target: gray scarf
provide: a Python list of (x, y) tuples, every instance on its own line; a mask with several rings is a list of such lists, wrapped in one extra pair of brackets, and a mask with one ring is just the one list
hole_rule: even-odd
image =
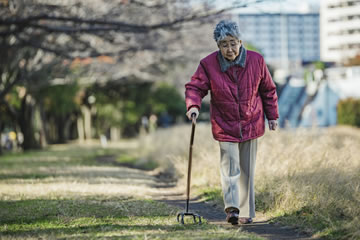
[(242, 45), (240, 48), (240, 52), (236, 59), (233, 61), (229, 61), (224, 58), (220, 50), (217, 56), (220, 66), (222, 72), (226, 72), (229, 68), (235, 65), (236, 65), (240, 66), (244, 68), (245, 67), (246, 57), (246, 50), (244, 46)]

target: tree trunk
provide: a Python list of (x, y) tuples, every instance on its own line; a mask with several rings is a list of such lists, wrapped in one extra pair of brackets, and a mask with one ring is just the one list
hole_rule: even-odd
[(43, 148), (47, 147), (49, 139), (48, 136), (47, 126), (46, 122), (46, 118), (45, 113), (42, 107), (40, 106), (43, 104), (40, 104), (39, 109), (38, 107), (40, 122), (41, 120), (40, 127), (40, 142), (41, 148)]
[(65, 117), (63, 116), (58, 116), (57, 118), (56, 116), (57, 139), (56, 143), (62, 144), (66, 142), (65, 131), (65, 125), (66, 125), (65, 121)]
[(69, 139), (70, 134), (71, 116), (69, 115), (64, 115), (56, 117), (56, 122), (57, 136), (57, 140), (56, 142), (60, 144), (66, 143)]
[(116, 127), (111, 127), (110, 130), (110, 137), (111, 141), (114, 141), (115, 142), (120, 140), (120, 128)]
[(71, 117), (71, 121), (70, 119), (68, 126), (69, 124), (69, 129), (68, 140), (74, 140), (78, 139), (77, 121), (77, 116), (75, 115)]
[(39, 149), (40, 145), (35, 136), (34, 122), (34, 118), (35, 102), (30, 95), (26, 95), (23, 99), (21, 105), (20, 116), (18, 120), (19, 120), (19, 124), (21, 131), (22, 132), (24, 141), (23, 140), (22, 146), (24, 150), (35, 149)]
[(3, 127), (2, 122), (0, 117), (0, 157), (3, 153), (2, 144), (2, 135)]
[(67, 114), (65, 117), (64, 122), (64, 134), (65, 142), (68, 142), (71, 136), (70, 127), (71, 129), (72, 118), (71, 114)]
[(82, 142), (80, 143), (84, 142), (85, 138), (84, 125), (83, 120), (81, 116), (79, 116), (77, 120), (77, 126), (78, 134), (78, 138), (79, 142)]
[(85, 137), (87, 140), (92, 138), (92, 131), (91, 133), (92, 128), (91, 117), (91, 113), (90, 109), (85, 106), (84, 105), (81, 109), (84, 117), (84, 129)]

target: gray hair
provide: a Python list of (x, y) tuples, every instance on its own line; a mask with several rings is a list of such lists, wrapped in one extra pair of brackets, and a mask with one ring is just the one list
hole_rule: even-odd
[(240, 40), (241, 35), (239, 29), (238, 24), (237, 26), (236, 22), (228, 20), (221, 20), (216, 26), (214, 30), (214, 38), (217, 43), (222, 40), (228, 36), (231, 36), (236, 38)]

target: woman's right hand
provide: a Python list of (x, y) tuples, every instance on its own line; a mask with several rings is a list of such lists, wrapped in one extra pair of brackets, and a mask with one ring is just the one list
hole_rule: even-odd
[(190, 108), (186, 114), (189, 120), (192, 120), (192, 117), (191, 117), (194, 113), (195, 115), (195, 119), (197, 119), (199, 115), (199, 111), (197, 107), (194, 107)]

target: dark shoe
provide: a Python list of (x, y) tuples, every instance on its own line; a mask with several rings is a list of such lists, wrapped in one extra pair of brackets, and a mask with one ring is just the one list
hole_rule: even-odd
[(242, 224), (249, 224), (253, 222), (252, 218), (241, 217), (240, 219), (239, 217), (239, 222)]
[(231, 211), (233, 212), (228, 212), (227, 215), (226, 220), (227, 222), (233, 224), (231, 225), (236, 225), (238, 224), (239, 214), (237, 212)]

